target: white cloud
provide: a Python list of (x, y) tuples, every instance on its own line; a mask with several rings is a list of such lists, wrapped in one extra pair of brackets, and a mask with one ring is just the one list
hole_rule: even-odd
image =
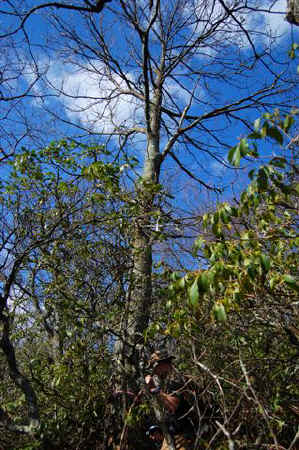
[[(126, 93), (127, 87), (123, 79), (118, 75), (111, 75), (102, 63), (94, 60), (76, 70), (69, 64), (64, 64), (57, 61), (51, 61), (41, 65), (49, 65), (47, 76), (50, 85), (61, 92), (59, 100), (64, 109), (66, 114), (70, 121), (79, 122), (86, 128), (95, 131), (108, 133), (118, 128), (127, 128), (136, 125), (144, 125), (144, 113), (141, 101), (135, 97)], [(249, 30), (256, 43), (265, 42), (267, 30), (272, 30), (272, 34), (281, 34), (291, 28), (284, 18), (284, 14), (272, 14), (268, 12), (249, 12), (245, 6), (240, 11), (238, 19), (242, 20), (245, 28)], [(228, 51), (231, 45), (237, 45), (246, 50), (250, 44), (234, 20), (230, 18), (220, 25), (212, 38), (211, 46), (202, 46), (202, 53), (198, 52), (195, 58), (202, 58), (204, 54), (209, 55), (212, 59), (216, 49), (221, 53), (223, 45)], [(196, 14), (198, 22), (190, 27), (191, 35), (191, 41), (195, 39), (215, 22), (223, 16), (224, 11), (219, 2), (214, 3), (207, 0), (197, 0), (194, 13), (184, 9), (182, 14), (189, 17), (191, 22)], [(171, 97), (181, 108), (189, 103), (190, 93), (173, 80), (168, 79), (165, 83), (165, 88), (169, 95), (164, 95), (164, 101), (171, 107)], [(273, 12), (285, 12), (285, 0), (277, 0), (271, 8)], [(252, 7), (256, 5), (267, 10), (274, 1), (266, 0), (262, 4), (256, 0), (252, 0), (247, 3)], [(128, 79), (134, 82), (135, 76), (131, 73), (125, 73)], [(41, 94), (40, 86), (36, 85), (34, 89), (37, 95)], [(226, 0), (227, 6), (231, 4)], [(28, 82), (32, 80), (27, 76)]]
[[(80, 70), (75, 71), (73, 67), (54, 62), (51, 63), (47, 75), (47, 79), (51, 86), (61, 92), (59, 99), (65, 110), (67, 117), (74, 122), (78, 121), (86, 128), (98, 132), (109, 133), (120, 128), (129, 128), (137, 125), (144, 126), (144, 113), (142, 101), (132, 95), (126, 94), (127, 86), (123, 79), (118, 75), (109, 76), (104, 66), (98, 62), (91, 61), (87, 66), (82, 66)], [(177, 104), (183, 107), (190, 102), (191, 93), (184, 89), (174, 80), (167, 79), (164, 85), (165, 90), (169, 94), (164, 96), (163, 101), (171, 107), (172, 105), (171, 98)], [(129, 80), (134, 81), (134, 77), (130, 72), (125, 75)]]
[[(255, 44), (268, 44), (271, 37), (283, 37), (286, 33), (290, 31), (290, 26), (285, 19), (286, 9), (286, 0), (279, 0), (275, 1), (271, 0), (252, 0), (242, 1), (237, 4), (234, 0), (229, 1), (225, 1), (226, 7), (236, 7), (236, 11), (234, 15), (237, 21), (231, 16), (222, 21), (225, 12), (222, 5), (218, 2), (212, 2), (201, 0), (197, 0), (194, 15), (197, 19), (197, 22), (193, 21), (190, 29), (194, 35), (193, 39), (204, 33), (211, 28), (212, 24), (220, 23), (217, 26), (217, 31), (213, 32), (211, 40), (212, 49), (218, 48), (218, 53), (225, 46), (236, 45), (245, 50), (251, 45), (249, 40), (237, 22), (239, 21), (250, 36), (251, 41)], [(184, 12), (185, 16), (190, 16), (190, 12), (187, 8)], [(209, 53), (209, 47), (204, 48)]]
[(286, 33), (290, 31), (290, 27), (289, 23), (285, 20), (286, 10), (286, 0), (277, 0), (276, 2), (270, 1), (272, 2), (267, 1), (263, 4), (260, 4), (260, 8), (267, 9), (269, 8), (269, 12), (265, 11), (255, 13), (249, 15), (247, 20), (249, 25), (253, 28), (255, 27), (257, 31), (262, 30), (266, 32), (270, 32), (272, 36), (282, 36)]
[[(196, 86), (192, 86), (191, 81), (189, 87), (183, 88), (179, 82), (174, 79), (167, 78), (164, 83), (164, 90), (168, 93), (164, 97), (164, 102), (171, 107), (173, 105), (170, 98), (177, 104), (181, 106), (184, 106), (189, 104), (192, 96), (194, 95), (199, 96), (200, 87)], [(181, 73), (178, 73), (178, 81), (180, 78)], [(181, 80), (182, 84), (185, 85), (185, 82)], [(203, 92), (200, 93), (203, 94)]]
[(275, 4), (271, 10), (271, 12), (275, 13), (277, 14), (273, 14), (269, 13), (269, 14), (264, 13), (265, 21), (266, 23), (272, 31), (276, 34), (282, 34), (290, 31), (290, 24), (285, 20), (286, 10), (286, 0), (278, 0)]
[[(73, 66), (63, 65), (59, 63), (52, 62), (50, 69), (47, 75), (48, 82), (57, 90), (61, 91), (60, 101), (64, 104), (66, 114), (71, 121), (79, 121), (85, 128), (107, 133), (112, 132), (115, 128), (130, 127), (135, 123), (140, 121), (141, 115), (141, 106), (140, 101), (133, 96), (125, 93), (127, 87), (123, 79), (117, 75), (110, 76), (105, 69), (105, 67), (98, 62), (91, 61), (89, 64), (76, 71)], [(125, 74), (129, 81), (133, 79), (132, 74)]]

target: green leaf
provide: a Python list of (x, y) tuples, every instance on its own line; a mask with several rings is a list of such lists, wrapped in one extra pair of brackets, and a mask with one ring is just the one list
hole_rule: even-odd
[(247, 136), (250, 139), (261, 139), (261, 137), (262, 137), (260, 132), (256, 131), (255, 131), (251, 133)]
[(263, 126), (260, 132), (261, 133), (261, 137), (263, 138), (266, 137), (268, 130), (269, 126), (267, 122), (266, 121), (263, 125)]
[(249, 147), (246, 139), (244, 138), (243, 137), (240, 141), (239, 146), (240, 151), (240, 155), (243, 157), (247, 155)]
[(198, 287), (199, 291), (203, 292), (207, 292), (209, 289), (210, 284), (210, 280), (208, 274), (204, 273), (202, 273), (198, 278)]
[(290, 115), (287, 115), (284, 120), (283, 127), (286, 132), (288, 132), (292, 125), (293, 125), (294, 121), (294, 117)]
[(292, 185), (288, 185), (281, 183), (279, 186), (281, 190), (284, 194), (288, 195), (292, 193), (293, 193), (293, 187)]
[(173, 281), (177, 281), (176, 280), (180, 279), (180, 274), (178, 272), (174, 272), (170, 275), (170, 279)]
[(219, 222), (219, 213), (217, 210), (216, 212), (212, 217), (212, 223), (214, 224), (218, 224)]
[(228, 224), (230, 220), (229, 221), (229, 216), (227, 212), (223, 209), (221, 209), (220, 212), (220, 217), (222, 221), (224, 224)]
[(190, 302), (192, 306), (197, 306), (199, 301), (199, 296), (198, 281), (198, 277), (196, 277), (193, 283), (189, 289), (189, 296)]
[(260, 127), (261, 123), (261, 119), (259, 118), (255, 120), (254, 123), (254, 127), (255, 131), (258, 131)]
[(273, 158), (270, 162), (270, 164), (276, 167), (285, 168), (286, 163), (286, 159), (281, 157), (277, 157)]
[(239, 145), (234, 147), (229, 151), (228, 156), (228, 160), (233, 166), (238, 167), (239, 167), (240, 164), (241, 154)]
[(209, 216), (208, 214), (204, 214), (202, 218), (202, 223), (204, 228), (208, 228), (207, 227), (209, 223)]
[(247, 269), (249, 277), (253, 280), (256, 278), (257, 273), (256, 268), (254, 264), (250, 264)]
[(263, 116), (265, 119), (270, 120), (272, 116), (270, 113), (264, 113)]
[(259, 169), (257, 179), (257, 183), (260, 190), (262, 191), (266, 189), (267, 189), (268, 185), (268, 178), (267, 171), (263, 167)]
[(297, 282), (296, 278), (291, 275), (288, 274), (283, 276), (283, 280), (287, 283), (287, 285), (296, 291), (299, 292), (299, 284)]
[(281, 145), (283, 144), (283, 137), (278, 128), (274, 127), (269, 127), (267, 130), (267, 136), (268, 136), (275, 140)]
[(271, 288), (272, 290), (277, 282), (277, 278), (276, 277), (272, 277), (269, 281), (270, 290)]
[(205, 242), (206, 241), (202, 238), (200, 237), (196, 239), (193, 245), (196, 250), (201, 249)]
[(263, 254), (260, 256), (261, 264), (262, 266), (266, 273), (267, 272), (268, 272), (270, 268), (271, 263), (270, 258), (268, 255)]
[(229, 203), (224, 203), (223, 206), (224, 210), (229, 214), (233, 213), (232, 212), (232, 208), (231, 205), (227, 204)]
[(222, 228), (220, 223), (214, 223), (212, 227), (212, 231), (215, 235), (215, 236), (219, 237), (222, 236)]
[(221, 303), (215, 303), (214, 307), (213, 308), (213, 313), (216, 320), (220, 322), (225, 322), (227, 319), (227, 317), (225, 309), (223, 304)]
[(186, 277), (184, 276), (185, 277), (181, 277), (178, 282), (178, 287), (182, 289), (184, 289), (186, 285)]
[(239, 212), (238, 208), (234, 207), (231, 208), (231, 213), (233, 217), (237, 217), (239, 216)]

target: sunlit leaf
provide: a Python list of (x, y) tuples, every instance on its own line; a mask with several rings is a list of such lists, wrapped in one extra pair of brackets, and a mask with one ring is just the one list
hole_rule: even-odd
[(176, 280), (180, 279), (180, 274), (178, 272), (174, 272), (170, 275), (170, 279), (173, 281), (177, 281)]
[(186, 285), (186, 277), (184, 276), (185, 277), (181, 277), (178, 282), (178, 287), (182, 289), (184, 289)]
[(240, 148), (239, 146), (235, 146), (229, 151), (228, 156), (228, 161), (234, 166), (239, 167), (240, 163), (241, 155)]
[(254, 123), (254, 128), (256, 131), (259, 130), (261, 123), (261, 119), (259, 118), (255, 120)]
[(215, 303), (214, 307), (213, 308), (213, 313), (216, 320), (220, 322), (225, 322), (227, 319), (227, 317), (224, 305), (221, 303)]
[(247, 153), (249, 148), (247, 141), (245, 138), (243, 138), (240, 140), (239, 147), (240, 151), (240, 155), (243, 157), (244, 155), (245, 157)]
[(198, 305), (199, 297), (198, 281), (198, 277), (196, 277), (193, 283), (189, 289), (189, 296), (190, 302), (192, 306), (196, 306)]
[(260, 132), (263, 139), (264, 138), (265, 138), (267, 134), (269, 126), (267, 122), (265, 122)]

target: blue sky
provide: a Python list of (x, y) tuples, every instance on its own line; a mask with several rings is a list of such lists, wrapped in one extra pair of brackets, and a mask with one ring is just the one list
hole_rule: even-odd
[[(144, 125), (144, 112), (139, 100), (129, 95), (118, 95), (107, 108), (107, 102), (104, 98), (113, 89), (120, 92), (125, 89), (124, 79), (116, 74), (106, 76), (103, 62), (96, 57), (95, 33), (88, 32), (85, 19), (80, 17), (77, 12), (59, 11), (59, 16), (66, 27), (63, 33), (76, 32), (79, 38), (90, 42), (91, 49), (88, 60), (78, 52), (74, 54), (72, 47), (67, 48), (55, 29), (58, 25), (52, 13), (56, 14), (57, 10), (42, 9), (31, 16), (25, 23), (26, 36), (21, 31), (16, 35), (0, 41), (7, 55), (21, 71), (20, 76), (1, 86), (4, 93), (17, 94), (27, 88), (34, 79), (35, 64), (45, 76), (30, 91), (31, 96), (15, 102), (2, 102), (2, 133), (0, 140), (2, 147), (6, 149), (21, 145), (32, 146), (46, 145), (50, 140), (66, 136), (71, 136), (103, 141), (116, 129)], [(287, 52), (292, 42), (299, 41), (298, 30), (284, 21), (285, 0), (262, 2), (265, 9), (272, 5), (271, 13), (264, 11), (254, 14), (246, 14), (243, 10), (238, 16), (248, 31), (257, 50), (262, 53), (263, 48), (271, 49), (271, 55), (265, 55), (266, 67), (261, 59), (242, 75), (242, 71), (252, 63), (252, 48), (248, 39), (238, 33), (232, 24), (224, 30), (220, 28), (212, 43), (208, 39), (197, 54), (192, 55), (189, 62), (195, 72), (200, 70), (200, 77), (195, 74), (186, 78), (185, 68), (179, 65), (173, 75), (165, 83), (167, 94), (164, 98), (165, 106), (172, 108), (174, 99), (181, 112), (189, 101), (191, 89), (196, 89), (197, 98), (190, 107), (189, 114), (202, 115), (224, 104), (235, 101), (256, 89), (262, 88), (273, 77), (271, 70), (282, 73), (286, 68), (283, 63), (287, 60)], [(176, 143), (175, 152), (183, 163), (211, 185), (223, 185), (228, 188), (233, 184), (238, 191), (244, 184), (246, 179), (240, 171), (228, 169), (220, 163), (225, 162), (228, 149), (247, 133), (243, 123), (234, 121), (233, 115), (229, 118), (223, 116), (203, 122), (204, 126), (189, 134), (202, 147), (200, 151), (182, 143)], [(110, 50), (113, 56), (121, 61), (126, 78), (137, 84), (140, 75), (132, 54), (134, 44), (138, 53), (140, 47), (133, 30), (124, 26), (116, 14), (119, 9), (118, 2), (114, 0), (100, 14), (93, 16), (95, 32), (101, 25), (109, 37)], [(199, 198), (215, 199), (196, 183), (181, 175), (180, 168), (169, 158), (161, 173), (161, 178), (181, 202), (197, 203), (193, 194), (186, 201), (186, 182), (193, 193), (197, 190)], [(143, 134), (137, 134), (128, 141), (128, 150), (142, 162), (145, 142)], [(263, 108), (251, 108), (241, 113), (242, 119), (252, 121), (263, 112)], [(205, 21), (193, 26), (188, 25), (184, 31), (190, 35), (204, 31)], [(16, 26), (18, 21), (15, 17), (2, 14), (2, 28), (7, 25)], [(154, 34), (160, 32), (158, 28), (153, 31), (151, 46), (155, 58), (160, 48)], [(117, 135), (109, 140), (109, 147), (117, 152), (119, 143)], [(212, 20), (222, 11), (219, 4), (212, 12), (206, 7), (206, 14), (212, 14)], [(225, 70), (231, 70), (230, 80), (216, 79), (214, 75), (225, 76)], [(38, 1), (21, 2), (24, 8), (39, 5)], [(175, 129), (175, 124), (167, 117), (165, 122), (170, 131)], [(165, 133), (161, 136), (161, 150), (168, 140)], [(265, 35), (264, 31), (271, 32), (275, 38), (272, 43)], [(178, 45), (182, 39), (179, 34), (173, 37), (173, 42)], [(273, 145), (269, 145), (263, 152), (274, 151)], [(4, 1), (2, 9), (8, 11), (8, 3)], [(209, 148), (216, 158), (208, 157)], [(186, 8), (182, 13), (187, 17), (189, 12)], [(198, 11), (202, 18), (206, 18), (203, 11)], [(57, 114), (63, 121), (55, 120)], [(251, 0), (249, 4), (261, 3)], [(106, 137), (99, 136), (103, 131)], [(147, 2), (139, 0), (141, 5)], [(290, 71), (284, 77), (290, 77)], [(237, 66), (242, 59), (242, 66)], [(74, 3), (80, 5), (82, 0)]]

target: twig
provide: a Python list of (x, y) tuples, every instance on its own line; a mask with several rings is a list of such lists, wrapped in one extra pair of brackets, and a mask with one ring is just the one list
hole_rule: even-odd
[(230, 434), (223, 425), (216, 420), (216, 423), (217, 425), (225, 435), (226, 436), (228, 440), (229, 450), (234, 450), (234, 443), (231, 438), (230, 435)]

